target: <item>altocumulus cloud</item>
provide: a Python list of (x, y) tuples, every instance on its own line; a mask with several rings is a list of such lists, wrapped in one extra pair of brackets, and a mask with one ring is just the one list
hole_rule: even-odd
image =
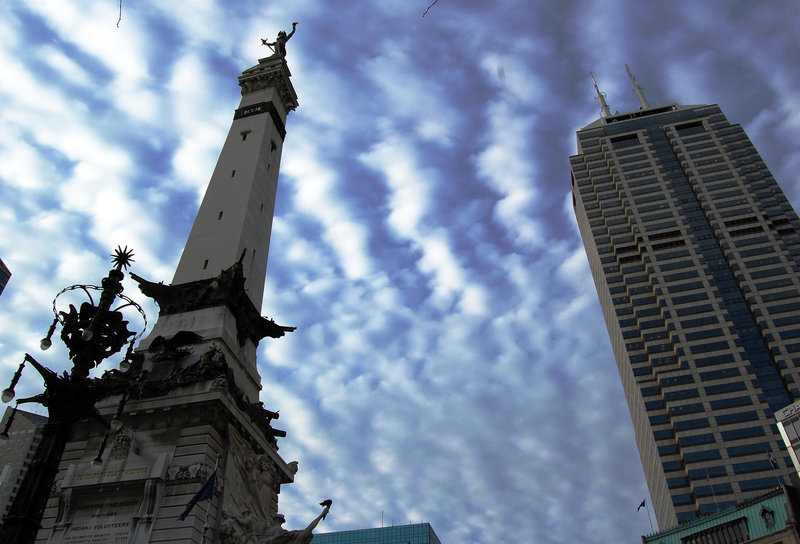
[[(135, 248), (137, 274), (168, 282), (239, 99), (235, 76), (268, 53), (259, 40), (300, 21), (288, 58), (301, 106), (288, 120), (263, 312), (299, 330), (259, 349), (264, 404), (281, 412), (281, 454), (301, 464), (296, 483), (282, 490), (281, 507), (291, 528), (303, 526), (316, 515), (319, 499), (331, 496), (337, 505), (321, 530), (354, 529), (408, 521), (430, 520), (443, 542), (633, 542), (650, 529), (646, 516), (635, 509), (646, 493), (618, 376), (571, 210), (568, 156), (575, 152), (575, 130), (599, 117), (588, 72), (594, 70), (614, 110), (638, 108), (623, 67), (629, 62), (653, 103), (719, 102), (733, 122), (742, 122), (793, 199), (800, 196), (794, 173), (800, 161), (796, 91), (800, 83), (793, 52), (797, 3), (787, 0), (759, 4), (679, 0), (668, 5), (620, 0), (601, 6), (587, 0), (439, 2), (422, 18), (427, 2), (239, 2), (212, 0), (185, 5), (144, 0), (124, 3), (121, 24), (114, 2), (64, 0), (0, 4), (0, 255), (15, 274), (0, 300), (0, 364), (7, 376), (47, 330), (51, 297), (69, 283), (98, 281), (109, 267), (105, 256), (119, 243)], [(40, 357), (54, 368), (64, 368), (65, 352), (56, 347)], [(39, 385), (26, 379), (18, 394), (33, 394)], [(144, 301), (153, 320), (157, 309)]]

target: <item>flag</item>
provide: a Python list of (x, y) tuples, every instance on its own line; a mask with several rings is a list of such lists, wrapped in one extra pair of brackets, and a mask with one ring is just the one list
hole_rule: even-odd
[(186, 508), (182, 514), (178, 518), (179, 520), (184, 521), (196, 503), (197, 503), (210, 498), (213, 494), (217, 470), (215, 470), (200, 489), (187, 504)]
[(647, 508), (646, 507), (646, 499), (641, 502), (642, 503), (638, 506), (637, 511), (637, 512), (643, 507)]

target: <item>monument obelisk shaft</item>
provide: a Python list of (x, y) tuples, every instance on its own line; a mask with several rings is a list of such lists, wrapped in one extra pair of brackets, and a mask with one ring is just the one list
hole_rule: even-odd
[(297, 107), (296, 96), (289, 80), (290, 73), (283, 57), (275, 56), (260, 61), (259, 65), (244, 72), (239, 79), (243, 96), (234, 118), (177, 268), (172, 283), (177, 284), (214, 277), (243, 256), (242, 263), (248, 297), (260, 311), (264, 288), (281, 153), (285, 134), (285, 122), (288, 112)]

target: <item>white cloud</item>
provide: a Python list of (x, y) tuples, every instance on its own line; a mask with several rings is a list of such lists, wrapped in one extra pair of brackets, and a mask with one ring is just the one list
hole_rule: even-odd
[(316, 149), (307, 144), (309, 135), (300, 130), (293, 137), (294, 152), (284, 154), (282, 171), (296, 180), (294, 187), (296, 191), (294, 202), (299, 210), (318, 221), (323, 230), (323, 237), (338, 257), (338, 264), (344, 271), (348, 278), (355, 279), (363, 278), (371, 274), (372, 264), (368, 254), (368, 234), (363, 225), (359, 224), (357, 218), (337, 196), (339, 181), (330, 166), (326, 165)]
[[(0, 331), (0, 363), (8, 377), (48, 328), (52, 296), (71, 282), (98, 282), (108, 269), (107, 254), (117, 243), (132, 245), (140, 268), (155, 280), (169, 280), (197, 203), (207, 183), (239, 99), (235, 74), (267, 53), (259, 40), (300, 21), (288, 58), (301, 107), (289, 116), (264, 305), (267, 314), (299, 330), (259, 347), (266, 407), (282, 410), (276, 426), (288, 430), (279, 453), (301, 464), (296, 483), (283, 489), (279, 502), (293, 529), (316, 517), (320, 497), (334, 497), (334, 510), (320, 530), (363, 528), (384, 522), (430, 521), (443, 541), (511, 541), (519, 534), (539, 534), (543, 544), (581, 540), (593, 543), (634, 541), (650, 527), (634, 508), (646, 493), (614, 362), (572, 213), (566, 149), (574, 149), (574, 129), (598, 118), (587, 71), (594, 70), (614, 109), (637, 107), (623, 68), (628, 61), (644, 86), (676, 99), (720, 101), (734, 123), (745, 111), (749, 129), (790, 184), (798, 130), (791, 18), (756, 6), (685, 2), (663, 9), (631, 3), (555, 3), (534, 8), (518, 0), (482, 5), (441, 1), (422, 19), (423, 6), (346, 2), (332, 6), (318, 0), (236, 4), (207, 0), (188, 6), (147, 1), (126, 4), (117, 30), (118, 2), (3, 3), (0, 7), (0, 178), (0, 255), (15, 273), (0, 302)], [(40, 360), (62, 369), (67, 356), (54, 345)], [(21, 386), (33, 395), (40, 385), (27, 376)], [(721, 32), (738, 38), (720, 50)], [(128, 281), (125, 293), (139, 300), (137, 288)]]
[(362, 64), (361, 70), (365, 77), (371, 80), (383, 95), (383, 102), (390, 108), (396, 118), (411, 121), (413, 129), (421, 140), (445, 146), (451, 145), (454, 133), (459, 127), (457, 114), (450, 106), (450, 95), (452, 91), (437, 82), (421, 78), (412, 58), (402, 42), (392, 41), (381, 44), (379, 53)]
[(487, 146), (474, 158), (478, 174), (500, 197), (495, 209), (495, 219), (506, 228), (517, 243), (529, 245), (538, 245), (542, 243), (541, 227), (537, 225), (533, 209), (538, 197), (538, 192), (533, 183), (533, 177), (536, 173), (533, 164), (529, 161), (530, 151), (533, 147), (530, 134), (535, 124), (535, 117), (526, 118), (517, 116), (510, 106), (504, 102), (490, 104), (487, 110), (490, 126)]

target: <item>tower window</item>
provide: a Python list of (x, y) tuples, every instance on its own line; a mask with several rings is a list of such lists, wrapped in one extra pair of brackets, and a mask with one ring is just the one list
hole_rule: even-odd
[(231, 175), (231, 177), (234, 177), (236, 172), (235, 168), (234, 170), (233, 168)]
[(277, 150), (277, 146), (274, 140), (272, 140), (270, 141), (271, 145), (271, 151), (273, 151)]
[(252, 130), (243, 130), (245, 131), (241, 131), (240, 133), (242, 137), (242, 141), (244, 141), (246, 140), (248, 135), (251, 131)]
[(681, 136), (685, 136), (685, 135), (701, 133), (705, 131), (702, 121), (697, 121), (678, 125), (676, 125), (675, 128)]
[(263, 211), (263, 206), (264, 208), (263, 202), (260, 206), (260, 211), (264, 212)]
[(207, 258), (204, 262), (203, 266), (203, 270), (206, 270), (209, 262)]
[(221, 220), (223, 215), (223, 213), (221, 210), (218, 215), (218, 220)]
[(616, 149), (632, 146), (640, 144), (638, 134), (634, 133), (610, 138), (610, 141), (613, 147)]

